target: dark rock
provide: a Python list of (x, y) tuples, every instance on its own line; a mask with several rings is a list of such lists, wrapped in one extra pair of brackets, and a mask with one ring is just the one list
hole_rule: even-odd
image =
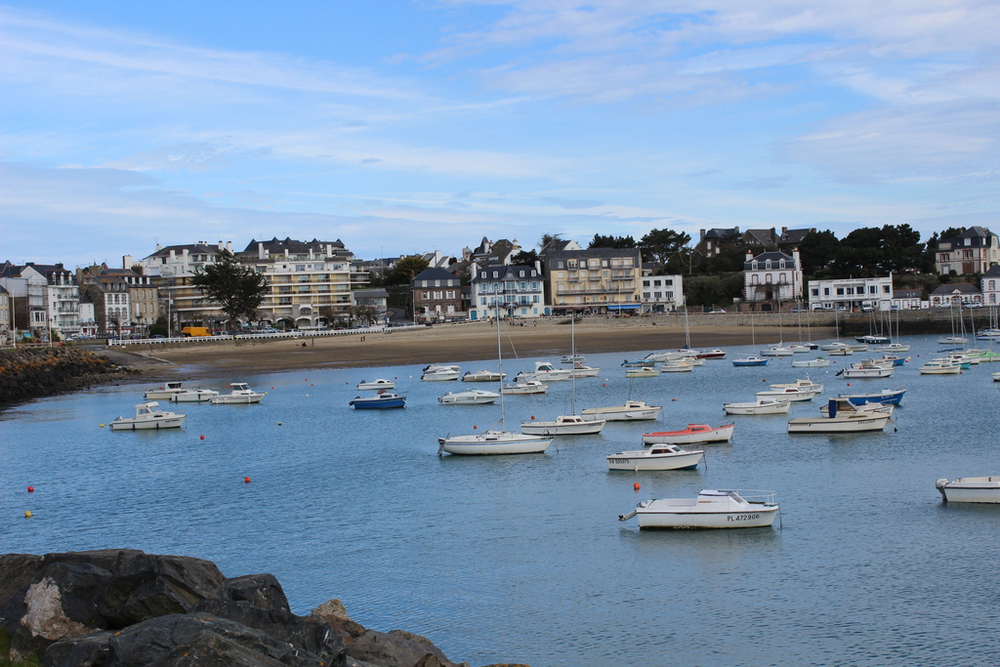
[(109, 642), (114, 633), (107, 631), (85, 635), (65, 638), (50, 645), (45, 652), (41, 667), (104, 667), (107, 663), (109, 651)]
[(118, 633), (111, 639), (108, 667), (147, 667), (157, 665), (198, 665), (206, 667), (238, 665), (257, 666), (284, 665), (288, 667), (323, 667), (328, 664), (318, 656), (289, 643), (272, 638), (263, 632), (248, 627), (239, 623), (205, 614), (174, 614), (141, 622)]
[(115, 566), (113, 577), (105, 597), (103, 611), (111, 627), (122, 628), (141, 621), (169, 614), (184, 613), (194, 608), (199, 600), (220, 598), (224, 592), (225, 579), (214, 563), (206, 560), (177, 556), (148, 555), (140, 552), (121, 556)]
[(270, 609), (260, 609), (247, 602), (235, 602), (223, 600), (205, 600), (197, 605), (195, 612), (233, 621), (262, 632), (275, 639), (302, 647), (306, 651), (316, 655), (330, 664), (342, 664), (345, 654), (344, 645), (337, 631), (328, 624), (315, 617), (301, 617), (286, 611)]
[(6, 627), (11, 624), (16, 625), (25, 612), (24, 601), (24, 595), (42, 561), (42, 557), (36, 555), (18, 554), (5, 554), (0, 556), (0, 627), (6, 628), (9, 634), (13, 634), (14, 627)]
[(246, 601), (261, 609), (278, 609), (283, 611), (290, 612), (290, 607), (282, 587), (273, 574), (259, 574), (257, 575), (248, 575), (226, 579), (225, 586), (230, 598), (235, 601)]
[(360, 637), (345, 646), (349, 656), (385, 667), (455, 667), (455, 663), (448, 660), (441, 651), (426, 639), (403, 631), (395, 630), (389, 633), (368, 630)]
[(335, 628), (340, 634), (343, 641), (347, 643), (358, 637), (362, 636), (367, 630), (365, 627), (349, 618), (345, 608), (339, 599), (333, 599), (310, 611), (312, 616), (320, 618)]

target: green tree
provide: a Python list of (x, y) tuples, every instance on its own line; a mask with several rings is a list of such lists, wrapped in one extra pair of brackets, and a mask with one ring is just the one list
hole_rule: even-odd
[(691, 249), (687, 247), (692, 238), (687, 234), (668, 229), (653, 229), (642, 237), (638, 244), (643, 257), (647, 257), (660, 264), (667, 265), (674, 259), (674, 263), (687, 264), (690, 271), (690, 262), (686, 259)]
[(602, 236), (596, 233), (587, 248), (605, 248), (622, 249), (637, 248), (636, 241), (630, 236), (618, 237), (610, 236)]
[(517, 265), (524, 265), (533, 266), (538, 259), (538, 254), (536, 250), (532, 249), (527, 251), (523, 250), (513, 255), (511, 259), (512, 264)]
[(828, 275), (829, 269), (835, 260), (840, 247), (840, 242), (832, 231), (827, 230), (819, 232), (811, 231), (804, 237), (798, 246), (803, 273), (808, 276), (820, 277)]
[(269, 291), (269, 282), (265, 276), (248, 266), (241, 264), (233, 252), (223, 249), (216, 256), (215, 262), (206, 265), (196, 271), (190, 283), (199, 288), (210, 299), (217, 302), (232, 324), (238, 325), (241, 320), (251, 321), (257, 319), (257, 310)]
[(429, 267), (429, 262), (418, 255), (413, 255), (402, 258), (396, 262), (391, 284), (394, 285), (408, 285), (411, 279)]
[(902, 273), (912, 270), (922, 270), (923, 262), (924, 244), (920, 242), (920, 234), (905, 223), (898, 225), (886, 225), (882, 227), (882, 242), (883, 256), (880, 263), (880, 268), (884, 272)]

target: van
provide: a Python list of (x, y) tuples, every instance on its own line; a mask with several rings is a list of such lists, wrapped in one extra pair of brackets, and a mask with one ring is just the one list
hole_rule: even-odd
[(210, 336), (209, 330), (205, 327), (182, 327), (182, 335), (185, 337), (191, 337)]

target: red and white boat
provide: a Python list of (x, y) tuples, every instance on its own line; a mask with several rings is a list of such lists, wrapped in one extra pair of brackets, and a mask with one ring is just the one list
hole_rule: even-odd
[(691, 444), (711, 442), (727, 442), (732, 440), (735, 423), (731, 422), (714, 427), (704, 424), (689, 424), (684, 430), (654, 432), (643, 434), (642, 438), (644, 445), (665, 444)]
[(726, 352), (720, 349), (717, 348), (713, 349), (700, 351), (696, 354), (696, 358), (707, 359), (718, 359), (725, 358)]

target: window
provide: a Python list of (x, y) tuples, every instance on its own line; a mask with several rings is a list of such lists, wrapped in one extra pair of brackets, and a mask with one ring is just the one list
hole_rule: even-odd
[(844, 288), (840, 287), (842, 288), (836, 288), (836, 293), (838, 296), (842, 296), (846, 293), (845, 292)]
[(662, 298), (662, 292), (654, 292), (654, 298), (658, 300)]
[(872, 285), (870, 286), (869, 287), (869, 293), (872, 294), (876, 294), (877, 292), (877, 286)]
[(433, 296), (434, 300), (440, 300), (442, 297), (442, 292), (440, 291), (434, 291)]
[(815, 297), (819, 297), (819, 289), (817, 288), (811, 288), (811, 295)]
[(650, 298), (650, 293), (648, 292), (643, 292), (643, 299), (645, 300), (649, 300)]
[(650, 281), (648, 280), (643, 280), (643, 287), (650, 287)]
[(455, 292), (452, 290), (448, 290), (450, 291), (446, 291), (446, 298), (449, 299), (454, 299), (455, 297)]

